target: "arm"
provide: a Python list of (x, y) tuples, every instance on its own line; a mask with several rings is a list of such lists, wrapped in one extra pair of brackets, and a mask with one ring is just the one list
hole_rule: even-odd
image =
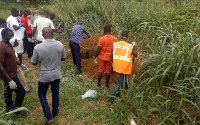
[(97, 58), (102, 48), (101, 46), (98, 46), (95, 56), (95, 58)]
[(63, 50), (62, 54), (61, 61), (65, 61), (66, 59), (66, 54), (64, 46), (63, 45)]
[(14, 30), (18, 30), (23, 26), (25, 25), (23, 24), (18, 25), (20, 26), (13, 25)]
[(8, 82), (12, 81), (12, 80), (8, 75), (4, 67), (3, 68), (3, 64), (0, 60), (0, 70), (1, 74), (5, 77)]
[(32, 33), (32, 37), (34, 37), (37, 27), (38, 26), (34, 27)]
[(89, 39), (91, 37), (89, 33), (87, 32), (86, 28), (84, 28), (84, 32), (88, 37)]
[(32, 65), (36, 66), (38, 63), (38, 53), (35, 48), (34, 46), (33, 54), (31, 60)]
[(135, 45), (133, 47), (132, 53), (133, 57), (132, 61), (134, 64), (134, 57), (137, 57), (137, 49)]

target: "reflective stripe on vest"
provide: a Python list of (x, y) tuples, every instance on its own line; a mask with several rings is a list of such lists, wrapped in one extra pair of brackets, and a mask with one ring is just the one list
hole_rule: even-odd
[[(115, 45), (118, 43), (114, 43), (113, 57), (113, 59), (117, 59), (129, 62), (133, 61), (132, 60), (132, 58), (128, 58), (128, 55), (129, 49), (131, 45), (132, 44), (128, 44), (128, 46), (120, 45)], [(115, 55), (116, 48), (125, 49), (126, 49), (126, 51), (125, 56), (117, 55)]]
[(123, 56), (115, 55), (114, 54), (113, 59), (117, 59), (122, 60), (128, 62), (132, 62), (132, 58), (130, 58)]

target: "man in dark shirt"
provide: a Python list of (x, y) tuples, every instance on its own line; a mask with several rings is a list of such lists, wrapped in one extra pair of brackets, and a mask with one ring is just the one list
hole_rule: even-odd
[(81, 66), (81, 60), (80, 45), (82, 41), (83, 37), (83, 33), (85, 33), (88, 37), (89, 39), (90, 35), (91, 34), (89, 34), (84, 26), (82, 26), (83, 22), (82, 20), (78, 20), (77, 24), (73, 26), (71, 35), (69, 40), (69, 44), (73, 58), (73, 62), (76, 66), (77, 70), (77, 74), (78, 74), (82, 73)]
[[(4, 91), (4, 95), (6, 106), (6, 108), (8, 111), (13, 109), (14, 108), (12, 98), (12, 94), (13, 90), (14, 90), (16, 94), (15, 105), (16, 108), (21, 107), (22, 107), (22, 103), (24, 99), (25, 93), (25, 91), (18, 78), (17, 77), (17, 65), (18, 63), (15, 54), (15, 52), (12, 46), (9, 42), (10, 40), (14, 35), (13, 31), (7, 28), (6, 28), (4, 29), (3, 29), (1, 34), (2, 34), (3, 41), (0, 44), (0, 77), (4, 82), (5, 87)], [(16, 113), (22, 115), (26, 115), (29, 113), (25, 111), (21, 111), (21, 112)]]

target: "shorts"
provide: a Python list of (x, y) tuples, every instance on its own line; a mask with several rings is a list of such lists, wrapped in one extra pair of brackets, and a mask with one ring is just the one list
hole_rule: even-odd
[(19, 55), (22, 55), (24, 53), (23, 40), (17, 40), (18, 44), (18, 46), (16, 47), (14, 47), (15, 52)]
[(111, 71), (112, 62), (110, 61), (106, 61), (99, 59), (99, 65), (98, 69), (99, 67), (99, 72), (104, 72), (105, 69), (105, 73), (110, 73)]

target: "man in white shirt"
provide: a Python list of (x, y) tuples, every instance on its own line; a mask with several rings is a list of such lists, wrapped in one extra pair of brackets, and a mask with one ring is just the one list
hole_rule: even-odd
[(44, 39), (44, 37), (42, 35), (42, 31), (44, 27), (48, 27), (52, 29), (56, 29), (55, 28), (52, 21), (49, 19), (48, 18), (50, 14), (49, 11), (45, 10), (43, 13), (43, 17), (37, 18), (36, 19), (33, 26), (34, 27), (33, 30), (33, 37), (37, 29), (37, 37), (36, 38), (38, 43), (41, 43)]
[(13, 31), (14, 32), (14, 36), (17, 40), (19, 44), (17, 47), (14, 47), (15, 52), (19, 55), (18, 56), (20, 63), (22, 63), (22, 55), (24, 52), (23, 44), (23, 40), (25, 28), (24, 27), (23, 28), (24, 24), (19, 24), (16, 18), (17, 17), (19, 16), (19, 10), (18, 12), (17, 8), (12, 8), (11, 11), (12, 15), (7, 18), (7, 27)]

